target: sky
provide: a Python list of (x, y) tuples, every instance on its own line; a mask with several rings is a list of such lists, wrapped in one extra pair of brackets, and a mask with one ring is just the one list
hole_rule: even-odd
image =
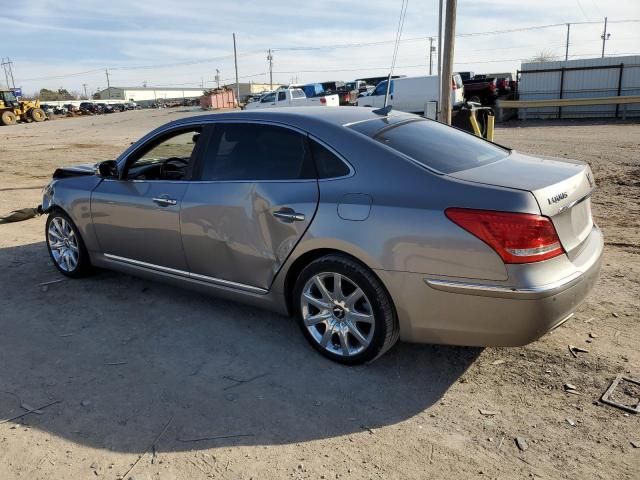
[[(402, 0), (370, 0), (363, 2), (325, 0), (321, 2), (180, 0), (26, 0), (3, 10), (0, 20), (3, 36), (0, 46), (0, 57), (11, 59), (15, 83), (27, 94), (46, 88), (82, 92), (85, 84), (90, 94), (107, 86), (105, 69), (109, 70), (110, 86), (167, 86), (184, 87), (215, 86), (214, 77), (218, 68), (222, 84), (235, 82), (232, 33), (236, 33), (240, 81), (269, 82), (267, 50), (273, 49), (273, 82), (278, 83), (350, 80), (361, 77), (386, 75), (389, 70)], [(600, 57), (604, 17), (608, 15), (610, 38), (606, 43), (606, 55), (640, 54), (640, 0), (458, 0), (454, 70), (481, 73), (516, 72), (522, 61), (544, 51), (563, 59), (565, 53), (566, 25), (500, 33), (484, 33), (574, 22), (570, 30), (569, 58)], [(409, 0), (395, 74), (424, 75), (429, 73), (429, 36), (437, 46), (438, 0)], [(5, 86), (4, 72), (0, 69), (0, 88)]]

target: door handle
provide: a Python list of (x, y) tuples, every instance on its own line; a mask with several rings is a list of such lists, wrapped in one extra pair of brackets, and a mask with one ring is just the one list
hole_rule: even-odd
[(152, 198), (152, 200), (159, 205), (164, 206), (170, 206), (175, 205), (177, 204), (177, 200), (163, 197), (156, 197)]
[(298, 221), (305, 221), (305, 215), (301, 213), (296, 212), (291, 209), (282, 209), (274, 212), (273, 211), (273, 215), (278, 218), (289, 222)]

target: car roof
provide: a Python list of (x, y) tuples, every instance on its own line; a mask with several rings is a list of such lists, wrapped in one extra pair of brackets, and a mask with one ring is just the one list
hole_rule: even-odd
[[(195, 117), (205, 122), (212, 121), (237, 120), (273, 121), (303, 128), (310, 128), (321, 125), (342, 126), (346, 127), (356, 123), (385, 119), (385, 115), (375, 114), (373, 108), (361, 107), (326, 107), (311, 106), (307, 107), (290, 107), (266, 109), (262, 110), (258, 109), (253, 110), (228, 112), (184, 118), (173, 122), (176, 126), (185, 123), (192, 123)], [(420, 118), (414, 115), (402, 112), (396, 112), (392, 110), (387, 117), (394, 120)]]

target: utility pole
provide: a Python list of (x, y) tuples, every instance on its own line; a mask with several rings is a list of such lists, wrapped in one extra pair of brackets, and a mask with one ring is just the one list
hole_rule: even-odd
[(456, 14), (457, 0), (447, 0), (446, 3), (445, 29), (444, 48), (443, 54), (442, 71), (440, 78), (441, 86), (441, 102), (442, 106), (439, 118), (440, 122), (451, 125), (451, 114), (452, 106), (451, 97), (452, 79), (453, 65), (455, 46), (455, 36)]
[(218, 90), (220, 87), (220, 70), (218, 69), (216, 69), (216, 74), (215, 79)]
[[(438, 36), (437, 59), (438, 63), (437, 68), (437, 73), (440, 78), (442, 70), (442, 24), (443, 4), (444, 0), (439, 0), (438, 28)], [(437, 114), (436, 118), (438, 118), (441, 110), (441, 104), (442, 98), (441, 85), (442, 85), (441, 81), (438, 81), (438, 95)]]
[(236, 38), (235, 33), (233, 33), (234, 56), (235, 73), (236, 83), (236, 99), (239, 105), (240, 99), (239, 79), (238, 74), (237, 57)]
[(87, 90), (87, 84), (85, 83), (81, 84), (83, 85), (85, 98), (88, 99)]
[(5, 75), (6, 84), (8, 89), (15, 89), (15, 83), (12, 71), (12, 62), (9, 57), (5, 58), (7, 59), (3, 58), (1, 64), (3, 68)]
[(108, 98), (111, 99), (110, 83), (110, 79), (108, 70), (106, 67), (105, 70), (106, 78), (107, 82)]
[(432, 63), (432, 58), (435, 47), (433, 47), (433, 43), (434, 39), (433, 37), (429, 37), (429, 75), (432, 75), (433, 66)]
[(273, 90), (273, 78), (272, 73), (273, 73), (272, 69), (273, 65), (273, 56), (270, 48), (268, 51), (267, 59), (269, 62), (269, 70), (270, 86), (270, 90)]
[(8, 90), (10, 87), (8, 74), (7, 65), (7, 61), (6, 63), (4, 56), (0, 64), (2, 67), (4, 71), (5, 76), (5, 80)]
[(566, 45), (565, 54), (565, 61), (569, 60), (568, 59), (569, 53), (568, 55), (569, 50), (569, 46), (570, 30), (570, 23), (567, 23)]
[(601, 35), (602, 43), (602, 58), (604, 58), (605, 54), (605, 45), (606, 41), (610, 39), (610, 33), (607, 33), (607, 17), (605, 17), (603, 34)]

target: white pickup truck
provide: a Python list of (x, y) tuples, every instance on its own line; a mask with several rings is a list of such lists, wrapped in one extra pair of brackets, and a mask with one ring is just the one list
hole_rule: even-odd
[(282, 107), (307, 106), (339, 106), (339, 96), (336, 94), (319, 97), (308, 98), (303, 90), (299, 88), (283, 88), (264, 95), (259, 101), (248, 103), (245, 107), (246, 110), (253, 109)]

